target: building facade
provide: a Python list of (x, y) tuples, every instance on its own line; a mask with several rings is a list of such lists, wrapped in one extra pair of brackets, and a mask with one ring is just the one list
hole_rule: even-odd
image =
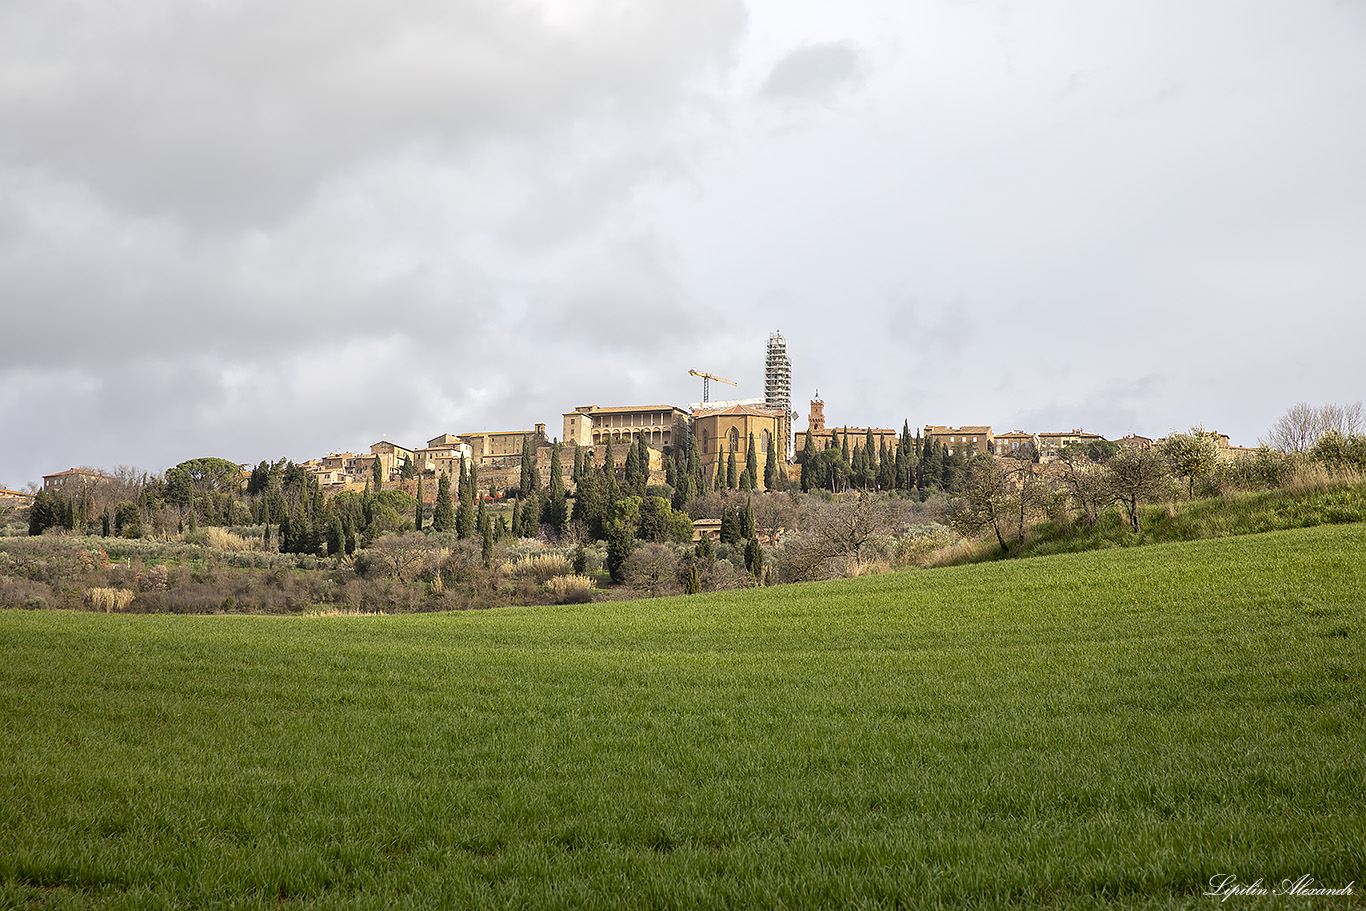
[(1014, 430), (994, 436), (994, 452), (998, 455), (1032, 459), (1040, 454), (1040, 442), (1037, 434), (1029, 433), (1018, 430)]
[(672, 445), (686, 446), (689, 435), (689, 414), (681, 408), (663, 405), (618, 406), (604, 407), (589, 404), (563, 414), (563, 441), (585, 447), (599, 447), (610, 438), (614, 447), (630, 445), (643, 436), (648, 446), (658, 449)]
[(963, 454), (967, 459), (982, 453), (995, 452), (995, 438), (990, 425), (953, 427), (937, 425), (926, 425), (923, 432), (925, 439), (943, 444), (950, 455)]
[[(534, 450), (549, 445), (544, 424), (535, 424), (533, 429), (529, 431), (483, 432), (454, 435), (456, 439), (469, 445), (472, 458), (482, 464), (494, 463), (511, 458), (520, 458), (525, 444), (529, 442)], [(451, 434), (436, 438), (437, 441), (450, 441)]]
[(765, 471), (770, 458), (776, 461), (778, 477), (784, 477), (786, 457), (784, 440), (788, 437), (789, 421), (788, 412), (751, 405), (733, 405), (728, 407), (696, 411), (692, 417), (692, 435), (696, 441), (705, 478), (715, 477), (718, 460), (725, 460), (734, 452), (738, 471), (744, 470), (750, 434), (754, 436), (758, 463), (753, 470), (758, 485), (762, 490)]
[(807, 431), (797, 431), (793, 437), (793, 447), (796, 452), (804, 452), (807, 436), (811, 437), (814, 448), (819, 452), (832, 445), (841, 446), (847, 441), (851, 453), (856, 446), (865, 445), (870, 429), (873, 436), (874, 453), (885, 447), (891, 451), (898, 443), (898, 433), (895, 429), (843, 426), (827, 429), (823, 401), (818, 397), (811, 400)]
[(1099, 434), (1091, 433), (1078, 429), (1074, 429), (1067, 432), (1043, 433), (1038, 434), (1041, 461), (1051, 462), (1057, 459), (1062, 448), (1068, 444), (1087, 445), (1093, 442), (1103, 441), (1104, 437)]

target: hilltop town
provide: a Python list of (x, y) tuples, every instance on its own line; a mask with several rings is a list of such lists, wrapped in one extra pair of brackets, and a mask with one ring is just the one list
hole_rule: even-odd
[[(632, 447), (643, 453), (648, 482), (668, 482), (668, 459), (695, 446), (703, 478), (724, 476), (729, 458), (737, 460), (740, 472), (749, 471), (757, 491), (776, 489), (795, 479), (810, 448), (818, 454), (836, 446), (851, 464), (850, 478), (826, 477), (820, 486), (874, 488), (923, 487), (927, 484), (898, 484), (875, 473), (863, 484), (852, 471), (855, 460), (881, 467), (899, 451), (913, 446), (917, 456), (939, 450), (962, 465), (978, 454), (1022, 456), (1044, 465), (1057, 462), (1066, 447), (1108, 444), (1127, 449), (1148, 449), (1164, 440), (1129, 434), (1112, 440), (1081, 428), (995, 431), (990, 425), (924, 425), (912, 430), (853, 425), (828, 419), (819, 392), (810, 400), (805, 429), (796, 430), (791, 394), (791, 363), (782, 333), (773, 332), (765, 350), (765, 393), (764, 397), (710, 402), (709, 382), (734, 383), (711, 374), (689, 371), (704, 380), (704, 400), (684, 406), (661, 404), (581, 405), (563, 413), (558, 437), (543, 422), (526, 429), (438, 434), (419, 445), (379, 439), (364, 453), (340, 451), (298, 462), (327, 496), (368, 489), (400, 489), (435, 504), (440, 476), (455, 478), (474, 469), (482, 484), (475, 496), (493, 498), (518, 485), (528, 456), (544, 483), (549, 483), (550, 453), (557, 445), (573, 447), (600, 469), (610, 446), (617, 471), (623, 470)], [(52, 492), (107, 476), (91, 469), (74, 467), (43, 476), (41, 488)], [(1254, 455), (1256, 448), (1232, 445), (1227, 435), (1209, 431), (1221, 461)], [(0, 503), (28, 505), (34, 492), (0, 488)], [(250, 475), (251, 466), (242, 467), (243, 484)], [(739, 479), (718, 486), (737, 487)], [(748, 448), (754, 442), (753, 465)]]

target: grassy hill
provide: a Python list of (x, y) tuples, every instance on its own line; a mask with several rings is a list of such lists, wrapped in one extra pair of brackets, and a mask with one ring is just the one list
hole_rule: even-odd
[(945, 560), (955, 562), (978, 562), (1008, 557), (1027, 557), (1080, 552), (1099, 549), (1235, 536), (1331, 524), (1366, 522), (1366, 482), (1353, 475), (1342, 479), (1311, 471), (1303, 481), (1275, 489), (1254, 491), (1232, 490), (1208, 498), (1152, 504), (1141, 507), (1141, 534), (1136, 535), (1113, 507), (1091, 525), (1075, 521), (1044, 521), (1030, 528), (1022, 542), (1013, 542), (1008, 554), (993, 544), (961, 554), (950, 554)]
[(423, 616), (309, 618), (136, 616), (0, 611), (0, 907), (68, 908), (695, 907), (1209, 907), (1208, 881), (1221, 873), (1270, 884), (1307, 875), (1326, 886), (1362, 885), (1366, 794), (1366, 524), (1353, 524), (685, 598)]

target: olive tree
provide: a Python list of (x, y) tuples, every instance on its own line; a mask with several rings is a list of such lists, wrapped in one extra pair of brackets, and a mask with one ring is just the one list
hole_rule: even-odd
[(1140, 530), (1140, 505), (1162, 495), (1166, 489), (1169, 478), (1168, 463), (1157, 450), (1148, 448), (1136, 448), (1122, 450), (1107, 462), (1105, 468), (1105, 482), (1109, 495), (1121, 506), (1131, 527), (1136, 535)]
[(1161, 452), (1175, 474), (1188, 480), (1188, 497), (1193, 497), (1194, 486), (1197, 478), (1214, 470), (1217, 464), (1219, 448), (1216, 435), (1199, 427), (1192, 427), (1189, 433), (1171, 434), (1162, 445)]

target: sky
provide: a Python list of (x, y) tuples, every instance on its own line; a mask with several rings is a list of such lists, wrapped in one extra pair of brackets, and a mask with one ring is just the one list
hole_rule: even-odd
[(305, 460), (387, 439), (411, 447), (443, 433), (562, 427), (562, 414), (581, 405), (678, 404), (701, 399), (693, 368), (735, 380), (712, 397), (761, 397), (766, 339), (777, 330), (788, 340), (798, 430), (818, 390), (831, 426), (967, 425), (1158, 436), (1198, 424), (1252, 446), (1290, 405), (1366, 399), (1366, 3), (1361, 0), (997, 0), (688, 0), (403, 0), (385, 5), (344, 0), (9, 0), (0, 6), (0, 486), (16, 488), (70, 466), (166, 468), (193, 457)]

